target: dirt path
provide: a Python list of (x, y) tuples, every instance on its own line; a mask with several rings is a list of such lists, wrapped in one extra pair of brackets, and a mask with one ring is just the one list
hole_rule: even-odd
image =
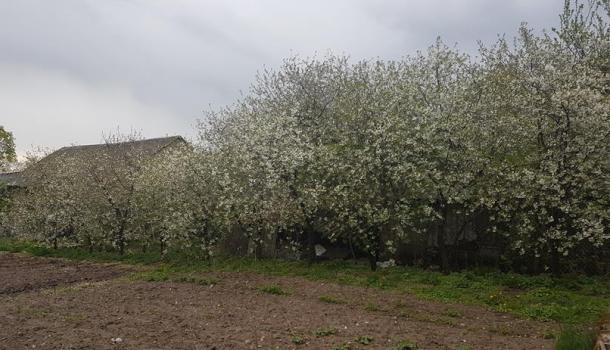
[[(418, 300), (408, 295), (371, 289), (308, 281), (300, 278), (270, 277), (246, 273), (225, 273), (206, 276), (218, 282), (212, 285), (163, 282), (134, 282), (125, 278), (111, 279), (122, 272), (111, 267), (63, 262), (65, 268), (76, 268), (81, 278), (88, 278), (89, 282), (72, 284), (76, 279), (56, 278), (49, 285), (55, 288), (40, 289), (46, 285), (40, 283), (57, 263), (51, 260), (0, 254), (0, 290), (10, 290), (6, 286), (23, 285), (24, 281), (38, 287), (18, 294), (12, 286), (11, 293), (0, 294), (0, 349), (289, 349), (334, 349), (345, 344), (344, 349), (395, 349), (399, 341), (404, 340), (417, 344), (419, 349), (552, 349), (553, 342), (542, 337), (554, 325), (522, 320), (476, 307), (444, 304)], [(290, 295), (273, 295), (260, 291), (261, 286), (280, 285)], [(3, 278), (20, 275), (18, 285)], [(104, 276), (100, 270), (113, 271)], [(327, 301), (319, 300), (325, 295)]]

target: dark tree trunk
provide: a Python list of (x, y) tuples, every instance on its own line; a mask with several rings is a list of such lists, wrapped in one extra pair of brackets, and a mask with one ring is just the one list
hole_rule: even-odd
[(352, 259), (356, 260), (356, 254), (354, 249), (352, 237), (351, 232), (350, 233), (348, 237), (348, 243)]
[(368, 256), (370, 267), (372, 271), (376, 271), (377, 269), (378, 255), (376, 254), (369, 253)]
[(119, 253), (120, 255), (124, 255), (124, 248), (125, 244), (123, 240), (121, 240), (123, 239), (119, 240), (118, 244), (119, 248)]
[(117, 240), (116, 240), (120, 255), (124, 255), (125, 246), (124, 229), (123, 225), (122, 224), (118, 231), (116, 236)]
[(447, 247), (445, 243), (445, 238), (444, 227), (442, 227), (438, 234), (438, 242), (440, 259), (440, 263), (441, 271), (446, 274), (449, 273), (449, 261)]
[(559, 252), (557, 250), (555, 242), (551, 243), (551, 251), (550, 256), (551, 260), (550, 262), (551, 272), (553, 276), (557, 277), (561, 275), (560, 256)]
[(376, 230), (376, 235), (373, 242), (371, 242), (374, 249), (374, 253), (369, 253), (369, 258), (370, 266), (372, 271), (376, 271), (377, 267), (377, 264), (382, 256), (383, 238), (388, 236), (387, 232), (388, 230), (387, 225), (384, 225)]
[(446, 274), (450, 273), (449, 259), (448, 248), (446, 243), (446, 239), (448, 227), (448, 222), (447, 224), (448, 216), (448, 208), (446, 203), (440, 203), (440, 208), (442, 216), (442, 220), (438, 228), (437, 233), (437, 242), (439, 250), (441, 271)]
[(307, 260), (309, 264), (313, 264), (314, 263), (316, 259), (315, 244), (315, 233), (312, 227), (308, 224), (306, 228), (307, 243), (306, 252), (307, 256)]
[(159, 239), (160, 243), (160, 254), (163, 255), (165, 250), (165, 243), (163, 239), (164, 238), (161, 238)]

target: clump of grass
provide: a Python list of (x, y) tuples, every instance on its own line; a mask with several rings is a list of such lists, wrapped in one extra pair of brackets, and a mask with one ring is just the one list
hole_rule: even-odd
[(489, 328), (489, 331), (492, 333), (498, 333), (504, 336), (514, 335), (514, 330), (508, 326), (504, 325), (499, 325), (496, 327)]
[(181, 276), (171, 280), (173, 281), (181, 283), (189, 283), (196, 284), (204, 286), (208, 286), (217, 284), (219, 282), (217, 279), (213, 278), (207, 278), (196, 276)]
[(346, 301), (339, 299), (336, 297), (328, 295), (323, 295), (319, 297), (319, 299), (320, 301), (331, 304), (346, 304)]
[(367, 303), (366, 307), (365, 305), (365, 310), (371, 312), (380, 311), (381, 309), (377, 304), (371, 303)]
[(298, 335), (294, 335), (293, 337), (292, 335), (291, 341), (292, 343), (297, 345), (301, 345), (306, 343), (306, 339), (304, 336)]
[(167, 269), (160, 268), (162, 269), (157, 269), (149, 271), (134, 274), (130, 277), (134, 280), (139, 280), (149, 282), (164, 282), (170, 280), (170, 271)]
[(458, 318), (462, 317), (462, 315), (458, 310), (452, 309), (448, 309), (443, 312), (443, 315), (454, 318)]
[(333, 327), (324, 327), (326, 328), (321, 328), (316, 330), (314, 333), (316, 337), (321, 338), (319, 337), (324, 337), (332, 335), (334, 335), (337, 333), (337, 329)]
[(420, 284), (425, 284), (433, 286), (437, 286), (441, 284), (442, 282), (441, 277), (439, 273), (432, 273), (434, 272), (430, 273), (423, 274), (417, 278), (417, 282), (422, 283)]
[(259, 290), (265, 293), (275, 295), (289, 295), (289, 293), (280, 286), (278, 285), (270, 285), (266, 286), (263, 286), (259, 288)]
[(398, 342), (398, 344), (392, 349), (395, 350), (416, 350), (418, 349), (416, 344), (408, 340), (402, 340)]
[(374, 339), (373, 337), (366, 335), (362, 336), (360, 336), (355, 339), (355, 343), (356, 342), (363, 345), (368, 345), (372, 343)]
[(350, 342), (346, 341), (343, 342), (335, 347), (334, 350), (351, 350), (352, 348)]
[(553, 332), (547, 332), (543, 335), (543, 339), (555, 339), (556, 336), (555, 335)]
[(589, 350), (593, 348), (595, 341), (595, 336), (591, 331), (579, 330), (571, 328), (562, 331), (557, 341), (555, 349), (558, 350)]
[(190, 274), (186, 274), (177, 270), (172, 269), (166, 266), (164, 266), (157, 269), (136, 273), (131, 275), (131, 279), (149, 282), (164, 282), (189, 283), (205, 286), (217, 284), (219, 281), (214, 278), (203, 277)]

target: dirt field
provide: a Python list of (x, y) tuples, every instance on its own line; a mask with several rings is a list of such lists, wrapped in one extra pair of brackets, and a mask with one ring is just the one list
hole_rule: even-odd
[[(555, 325), (522, 320), (478, 307), (445, 304), (418, 300), (408, 295), (371, 289), (352, 287), (285, 277), (281, 278), (239, 273), (220, 273), (204, 277), (218, 282), (211, 285), (186, 283), (133, 281), (125, 276), (131, 272), (118, 266), (68, 262), (62, 260), (35, 258), (12, 254), (0, 254), (0, 349), (312, 349), (396, 349), (399, 342), (405, 340), (417, 344), (418, 349), (552, 349), (554, 341), (543, 338)], [(289, 295), (275, 295), (263, 292), (259, 288), (278, 284)]]

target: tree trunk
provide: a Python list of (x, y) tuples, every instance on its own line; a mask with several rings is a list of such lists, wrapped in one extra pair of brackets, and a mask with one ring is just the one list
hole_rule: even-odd
[(447, 274), (450, 272), (449, 265), (449, 257), (448, 248), (446, 243), (448, 226), (448, 217), (449, 209), (447, 203), (443, 194), (439, 192), (438, 196), (433, 206), (436, 212), (441, 215), (440, 221), (437, 221), (436, 230), (436, 238), (438, 250), (438, 256), (440, 260), (440, 268), (443, 273)]
[(124, 245), (125, 245), (123, 240), (120, 240), (118, 244), (119, 244), (119, 253), (120, 255), (124, 255)]
[(556, 245), (553, 241), (551, 244), (551, 257), (550, 255), (551, 261), (551, 271), (552, 275), (556, 277), (560, 276), (561, 272), (560, 259), (560, 255), (556, 248)]
[(440, 263), (441, 271), (446, 274), (450, 273), (449, 272), (449, 262), (447, 248), (445, 243), (445, 239), (444, 224), (441, 228), (438, 233), (438, 242), (440, 259)]
[(307, 238), (307, 252), (306, 250), (308, 264), (312, 264), (314, 263), (316, 258), (315, 245), (315, 233), (311, 226), (312, 225), (307, 224), (306, 232)]
[(376, 271), (377, 269), (378, 255), (376, 254), (369, 253), (368, 256), (370, 267), (372, 271)]
[(118, 231), (116, 236), (117, 238), (117, 243), (120, 255), (124, 255), (125, 242), (124, 235), (124, 230), (122, 226)]
[(448, 225), (447, 226), (448, 208), (444, 202), (441, 206), (442, 220), (439, 228), (438, 229), (437, 236), (439, 251), (441, 267), (441, 271), (446, 274), (450, 272), (448, 251), (446, 243), (446, 236)]
[(352, 235), (350, 231), (348, 238), (348, 243), (351, 255), (354, 260), (356, 259), (356, 255), (353, 244)]

